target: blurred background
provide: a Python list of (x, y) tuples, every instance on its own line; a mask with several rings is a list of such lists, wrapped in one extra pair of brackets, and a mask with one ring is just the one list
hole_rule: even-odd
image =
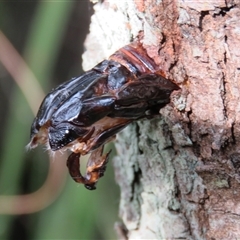
[(115, 182), (112, 166), (110, 161), (105, 175), (99, 182), (95, 191), (90, 191), (74, 182), (68, 174), (66, 163), (67, 156), (57, 156), (53, 159), (49, 159), (48, 153), (41, 147), (27, 152), (25, 147), (29, 141), (30, 127), (35, 114), (45, 94), (61, 83), (82, 73), (81, 64), (81, 56), (84, 50), (83, 44), (88, 31), (91, 17), (93, 13), (92, 4), (87, 0), (69, 1), (0, 1), (0, 124), (1, 128), (0, 147), (0, 239), (98, 239), (117, 239), (114, 230), (114, 222), (118, 221), (119, 190)]

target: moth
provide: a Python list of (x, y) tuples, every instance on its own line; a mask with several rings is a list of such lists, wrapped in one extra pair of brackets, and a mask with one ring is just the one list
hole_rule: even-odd
[[(104, 145), (114, 139), (116, 134), (134, 121), (147, 117), (156, 116), (161, 108), (170, 102), (170, 96), (173, 91), (181, 89), (175, 83), (165, 78), (155, 63), (147, 54), (140, 42), (135, 42), (120, 49), (110, 56), (108, 60), (104, 60), (91, 69), (80, 76), (63, 83), (46, 95), (31, 126), (30, 142), (28, 145), (31, 149), (36, 147), (40, 144), (46, 145), (49, 151), (69, 150), (70, 154), (67, 160), (67, 165), (70, 175), (76, 182), (84, 184), (87, 189), (92, 190), (96, 188), (96, 183), (104, 174), (109, 157), (110, 152), (103, 154)], [(91, 153), (86, 168), (86, 173), (84, 177), (80, 171), (80, 156), (88, 154)]]

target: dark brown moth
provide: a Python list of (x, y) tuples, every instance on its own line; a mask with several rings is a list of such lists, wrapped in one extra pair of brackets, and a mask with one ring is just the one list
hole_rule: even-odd
[[(149, 57), (140, 43), (133, 43), (120, 49), (110, 56), (109, 60), (104, 60), (93, 68), (82, 75), (72, 79), (62, 84), (53, 90), (45, 97), (33, 122), (31, 129), (31, 140), (28, 146), (33, 149), (39, 144), (45, 144), (50, 151), (66, 150), (70, 150), (71, 153), (67, 161), (67, 165), (70, 174), (76, 182), (84, 184), (87, 189), (94, 190), (98, 179), (104, 175), (110, 152), (103, 156), (103, 150), (104, 144), (113, 140), (116, 134), (133, 121), (149, 116), (153, 116), (159, 113), (159, 109), (163, 107), (170, 102), (170, 94), (175, 90), (180, 89), (177, 85), (164, 77), (153, 60)], [(86, 175), (82, 176), (79, 167), (80, 156), (91, 153), (90, 157), (88, 161)]]

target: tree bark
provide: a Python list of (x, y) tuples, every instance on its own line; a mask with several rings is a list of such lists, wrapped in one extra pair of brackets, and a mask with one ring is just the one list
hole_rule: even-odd
[(119, 155), (114, 159), (115, 175), (121, 190), (120, 213), (124, 226), (118, 225), (119, 238), (132, 239), (236, 239), (240, 237), (240, 103), (240, 1), (228, 0), (209, 1), (133, 0), (126, 1), (110, 0), (97, 3), (94, 7), (95, 11), (86, 42), (86, 51), (83, 57), (85, 69), (89, 69), (121, 47), (137, 38), (141, 40), (150, 57), (154, 59), (166, 76), (180, 86), (182, 90), (172, 95), (172, 102), (160, 111), (160, 116), (150, 120), (146, 119), (130, 125), (118, 135), (116, 145)]

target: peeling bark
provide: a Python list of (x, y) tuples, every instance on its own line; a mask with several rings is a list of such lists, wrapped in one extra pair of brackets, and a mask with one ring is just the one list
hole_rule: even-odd
[(141, 40), (150, 57), (152, 57), (169, 79), (173, 79), (182, 88), (181, 92), (173, 94), (171, 103), (160, 111), (161, 115), (155, 119), (139, 121), (131, 125), (118, 135), (116, 147), (118, 151), (118, 156), (114, 161), (116, 179), (121, 189), (120, 214), (124, 224), (123, 230), (118, 224), (118, 232), (122, 234), (121, 239), (155, 239), (177, 238), (198, 239), (235, 239), (240, 237), (240, 129), (240, 1), (208, 1), (132, 0), (126, 1), (110, 0), (96, 3), (89, 34), (86, 41), (86, 51), (83, 57), (85, 69), (88, 69), (124, 45), (137, 38)]

